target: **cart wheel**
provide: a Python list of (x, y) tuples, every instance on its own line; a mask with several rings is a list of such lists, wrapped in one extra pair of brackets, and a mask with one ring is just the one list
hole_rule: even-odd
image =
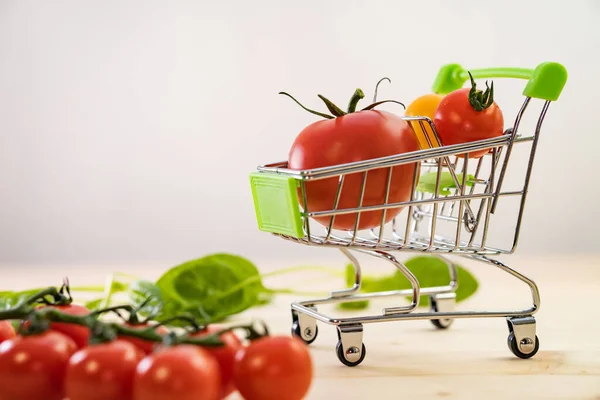
[(441, 329), (445, 329), (449, 328), (452, 324), (453, 320), (447, 319), (442, 320), (436, 319), (432, 319), (431, 322), (436, 328)]
[(314, 330), (310, 327), (306, 327), (302, 333), (301, 333), (299, 321), (295, 320), (292, 324), (291, 332), (292, 336), (296, 336), (303, 340), (307, 345), (312, 343), (316, 340), (318, 333), (318, 326), (314, 324)]
[[(363, 342), (361, 351), (356, 347), (350, 347), (347, 352), (347, 355), (344, 353), (342, 341), (340, 339), (336, 346), (336, 350), (338, 358), (343, 364), (347, 366), (352, 367), (359, 365), (364, 359), (366, 355), (366, 348)], [(359, 351), (360, 355), (358, 359), (354, 360), (354, 359)], [(347, 359), (347, 357), (351, 357), (352, 361)]]
[[(297, 312), (298, 311), (292, 309), (292, 323), (291, 332), (292, 336), (296, 336), (303, 340), (307, 345), (313, 343), (316, 339), (318, 332), (318, 327), (315, 319), (305, 314)], [(310, 307), (315, 311), (316, 311), (316, 307)]]
[[(447, 298), (443, 298), (440, 296), (436, 296), (434, 295), (430, 296), (431, 312), (449, 311), (454, 308), (455, 298), (455, 294), (451, 293)], [(439, 329), (445, 329), (449, 328), (452, 324), (454, 320), (452, 319), (434, 319), (430, 320), (433, 325)]]
[(530, 353), (525, 353), (518, 347), (520, 347), (513, 332), (510, 332), (507, 339), (507, 344), (512, 353), (516, 356), (523, 359), (531, 358), (538, 352), (539, 348), (539, 340), (536, 334), (535, 339), (535, 343), (532, 343), (532, 340), (530, 338), (526, 338), (521, 341), (521, 347), (531, 349)]

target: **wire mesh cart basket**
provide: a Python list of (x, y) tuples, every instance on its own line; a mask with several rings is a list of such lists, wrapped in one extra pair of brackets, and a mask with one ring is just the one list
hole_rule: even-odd
[[(334, 325), (338, 332), (337, 356), (344, 365), (356, 366), (365, 359), (366, 350), (363, 340), (364, 324), (391, 321), (427, 319), (440, 329), (448, 328), (455, 318), (503, 317), (507, 320), (509, 331), (507, 344), (511, 352), (519, 358), (533, 357), (539, 348), (534, 315), (540, 308), (540, 294), (534, 281), (494, 258), (501, 255), (514, 253), (517, 245), (534, 160), (544, 118), (551, 103), (557, 100), (567, 80), (567, 72), (560, 63), (544, 62), (533, 69), (513, 68), (476, 69), (467, 71), (456, 63), (443, 66), (434, 82), (433, 92), (444, 95), (462, 87), (469, 78), (518, 78), (527, 81), (522, 93), (524, 100), (512, 124), (501, 136), (459, 144), (436, 146), (431, 143), (441, 143), (432, 119), (422, 116), (402, 116), (413, 129), (429, 130), (433, 136), (427, 139), (429, 145), (419, 150), (385, 157), (305, 170), (289, 169), (286, 161), (262, 165), (249, 175), (259, 230), (299, 244), (338, 248), (354, 267), (354, 283), (352, 287), (331, 292), (327, 298), (292, 302), (292, 333), (310, 344), (317, 338), (317, 322)], [(500, 269), (526, 284), (531, 291), (532, 306), (518, 310), (456, 311), (457, 268), (448, 255), (469, 258)], [(361, 267), (356, 256), (358, 252), (390, 262), (411, 284), (411, 289), (371, 293), (359, 293), (361, 286)], [(446, 286), (422, 287), (415, 276), (392, 252), (429, 253), (443, 260), (448, 267), (450, 279)], [(376, 315), (345, 317), (334, 317), (318, 311), (318, 305), (388, 297), (404, 298), (406, 304), (385, 308)], [(504, 202), (514, 205), (514, 229), (509, 230), (509, 239), (499, 245), (490, 244), (490, 234), (497, 221), (497, 207)], [(309, 185), (326, 180), (338, 184), (331, 207), (312, 210), (308, 207)], [(389, 202), (393, 174), (398, 172), (403, 165), (411, 167), (412, 189), (408, 201)], [(368, 180), (377, 173), (387, 178), (382, 180), (385, 194), (380, 204), (364, 204), (364, 195)], [(518, 149), (523, 150), (527, 161), (516, 188), (508, 188), (507, 178), (511, 157)], [(521, 134), (519, 127), (526, 110), (539, 101), (540, 113), (529, 134)], [(348, 181), (360, 182), (356, 202), (351, 206), (341, 206), (339, 200)], [(353, 229), (338, 230), (333, 227), (337, 218), (353, 218)], [(376, 228), (361, 229), (360, 219), (374, 216), (381, 221)], [(426, 312), (417, 311), (420, 296), (430, 296), (430, 309)], [(425, 174), (434, 178), (429, 182), (433, 190), (423, 191), (419, 184)], [(469, 154), (483, 151), (485, 156), (470, 159)]]

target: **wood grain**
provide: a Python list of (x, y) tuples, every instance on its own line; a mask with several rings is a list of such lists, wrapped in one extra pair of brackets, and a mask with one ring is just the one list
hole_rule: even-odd
[[(542, 307), (536, 315), (540, 349), (534, 358), (522, 361), (511, 354), (506, 345), (508, 330), (504, 318), (457, 320), (448, 330), (440, 331), (425, 320), (370, 324), (365, 326), (364, 337), (367, 353), (364, 363), (354, 368), (345, 367), (338, 361), (334, 350), (337, 339), (335, 327), (319, 324), (319, 338), (310, 346), (314, 362), (314, 380), (308, 399), (533, 399), (579, 399), (600, 400), (600, 314), (597, 294), (600, 290), (600, 256), (524, 257), (511, 256), (503, 259), (520, 271), (535, 279), (541, 291)], [(459, 309), (500, 309), (529, 306), (528, 289), (511, 278), (491, 268), (460, 260), (481, 280), (480, 290), (470, 299), (458, 305)], [(101, 282), (110, 270), (129, 271), (125, 268), (81, 267), (1, 266), (4, 270), (2, 288), (6, 290), (51, 284), (59, 277), (69, 275), (78, 285)], [(289, 303), (299, 297), (279, 296), (273, 304), (243, 313), (238, 318), (262, 318), (268, 323), (273, 333), (289, 334), (290, 324)], [(301, 290), (339, 289), (342, 283), (336, 278), (320, 276), (316, 283), (311, 275), (282, 277), (267, 282), (268, 286), (280, 287), (293, 285)], [(153, 279), (162, 272), (160, 267), (130, 271)], [(378, 313), (398, 299), (372, 303), (369, 313)], [(339, 315), (348, 315), (330, 307), (324, 310)], [(386, 272), (381, 268), (371, 270), (366, 266), (367, 273)], [(235, 393), (230, 399), (241, 399)], [(264, 271), (271, 268), (267, 262)]]

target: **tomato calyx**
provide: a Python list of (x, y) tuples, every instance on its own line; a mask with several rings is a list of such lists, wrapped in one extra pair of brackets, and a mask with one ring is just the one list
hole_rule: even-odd
[(482, 111), (486, 109), (491, 106), (494, 102), (493, 91), (493, 80), (490, 88), (487, 81), (485, 83), (486, 87), (486, 91), (477, 90), (476, 84), (470, 72), (468, 72), (470, 79), (472, 85), (468, 95), (469, 101), (472, 107), (476, 111)]
[[(331, 115), (307, 108), (291, 95), (286, 92), (279, 92), (280, 95), (284, 95), (290, 98), (295, 102), (303, 109), (318, 116), (328, 119), (332, 119), (356, 112), (358, 103), (365, 97), (365, 95), (361, 88), (357, 88), (353, 94), (348, 104), (346, 112), (343, 110), (330, 100), (324, 96), (320, 94), (317, 95), (325, 104)], [(381, 82), (385, 80), (392, 82), (389, 78), (384, 77), (377, 83), (373, 100), (371, 104), (359, 110), (360, 111), (366, 111), (371, 110), (380, 105), (386, 103), (393, 103), (401, 105), (405, 109), (406, 109), (405, 105), (400, 101), (388, 99), (389, 100), (376, 101), (378, 87)]]

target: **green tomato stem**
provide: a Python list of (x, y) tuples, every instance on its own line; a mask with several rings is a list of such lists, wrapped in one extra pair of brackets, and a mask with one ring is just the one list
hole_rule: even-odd
[(404, 109), (406, 108), (404, 104), (401, 102), (394, 100), (383, 100), (374, 103), (362, 109), (361, 111), (364, 111), (373, 109), (377, 106), (386, 103), (393, 103), (397, 104), (402, 105)]
[(347, 114), (331, 101), (320, 94), (318, 94), (318, 96), (325, 104), (328, 109), (334, 116), (339, 117), (340, 117)]
[(378, 90), (379, 86), (382, 81), (387, 80), (391, 85), (391, 81), (389, 78), (385, 77), (383, 78), (381, 78), (377, 83), (374, 92), (373, 101), (371, 102), (375, 103), (377, 100)]
[(365, 97), (365, 95), (363, 91), (359, 88), (357, 88), (349, 102), (348, 109), (348, 113), (352, 113), (356, 111), (356, 108), (359, 101)]
[(483, 93), (481, 90), (477, 90), (475, 81), (473, 77), (470, 72), (468, 72), (470, 79), (472, 85), (468, 96), (469, 102), (472, 107), (475, 111), (482, 111), (486, 109), (494, 103), (494, 99), (493, 80), (490, 88), (486, 80), (486, 89)]
[(294, 101), (302, 108), (307, 111), (313, 114), (320, 116), (324, 118), (331, 119), (335, 118), (334, 116), (318, 112), (318, 111), (313, 110), (309, 109), (303, 105), (291, 95), (285, 92), (279, 92), (279, 94), (284, 95), (289, 97)]

